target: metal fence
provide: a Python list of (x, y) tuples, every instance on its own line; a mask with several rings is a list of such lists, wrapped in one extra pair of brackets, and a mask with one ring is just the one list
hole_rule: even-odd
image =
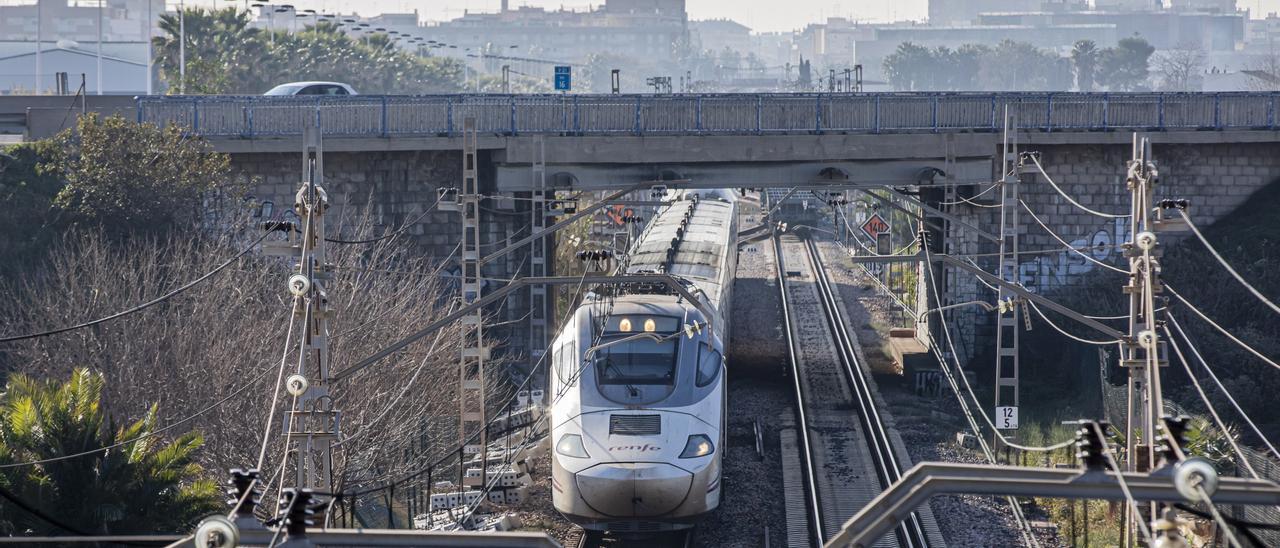
[(328, 135), (374, 136), (456, 136), (465, 118), (475, 117), (480, 132), (505, 135), (540, 133), (576, 135), (666, 135), (949, 132), (993, 132), (1001, 129), (1006, 109), (1017, 116), (1021, 128), (1047, 131), (1276, 129), (1277, 93), (929, 93), (642, 95), (454, 95), (310, 97), (221, 96), (146, 96), (137, 98), (137, 121), (162, 125), (177, 124), (203, 136), (245, 138), (296, 135), (318, 122)]

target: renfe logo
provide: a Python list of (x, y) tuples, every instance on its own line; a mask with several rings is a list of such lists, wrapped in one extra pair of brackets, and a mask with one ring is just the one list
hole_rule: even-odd
[(610, 452), (632, 452), (661, 451), (661, 447), (647, 444), (641, 445), (614, 446), (608, 448)]

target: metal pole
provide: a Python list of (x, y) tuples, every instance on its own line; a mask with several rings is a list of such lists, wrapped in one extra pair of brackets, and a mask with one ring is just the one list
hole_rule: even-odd
[(43, 0), (37, 0), (37, 31), (36, 52), (35, 61), (36, 65), (35, 84), (35, 93), (42, 93), (42, 69), (43, 71), (42, 58), (43, 30)]
[(103, 5), (106, 0), (98, 0), (97, 25), (98, 37), (96, 61), (96, 68), (97, 74), (96, 79), (97, 95), (103, 95), (103, 66), (102, 68), (103, 54), (102, 50), (104, 33), (103, 24)]
[(184, 0), (179, 0), (180, 43), (179, 45), (180, 63), (180, 94), (186, 94), (185, 79), (185, 13)]
[(153, 13), (153, 8), (154, 0), (147, 0), (147, 19), (145, 23), (146, 31), (145, 30), (147, 45), (147, 70), (145, 87), (147, 95), (153, 95), (153, 65), (152, 32), (154, 24)]

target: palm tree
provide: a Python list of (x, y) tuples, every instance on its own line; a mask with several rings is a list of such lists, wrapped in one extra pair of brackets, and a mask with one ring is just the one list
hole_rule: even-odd
[[(188, 529), (198, 518), (220, 509), (218, 488), (214, 482), (200, 478), (203, 469), (192, 458), (204, 440), (198, 432), (186, 432), (167, 444), (153, 434), (157, 426), (157, 408), (153, 405), (142, 419), (119, 429), (99, 406), (104, 383), (102, 375), (78, 368), (66, 383), (36, 380), (17, 373), (11, 376), (0, 399), (0, 464), (47, 460), (107, 447), (114, 448), (83, 456), (0, 470), (0, 486), (46, 515), (56, 515), (63, 524), (87, 533), (116, 534), (170, 533)], [(68, 533), (26, 510), (10, 505), (0, 505), (0, 530), (6, 533), (43, 535)]]
[(1079, 91), (1092, 91), (1095, 79), (1095, 68), (1098, 60), (1099, 52), (1093, 40), (1081, 40), (1076, 42), (1071, 53), (1071, 59), (1076, 75), (1076, 84)]

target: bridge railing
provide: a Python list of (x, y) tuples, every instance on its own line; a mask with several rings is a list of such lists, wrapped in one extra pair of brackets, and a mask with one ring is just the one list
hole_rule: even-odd
[(997, 131), (1002, 127), (1005, 109), (1017, 115), (1019, 127), (1049, 132), (1116, 129), (1183, 130), (1276, 129), (1277, 92), (1233, 92), (1229, 93), (887, 93), (831, 94), (524, 95), (457, 95), (310, 97), (219, 96), (146, 96), (137, 98), (137, 120), (162, 125), (177, 124), (204, 136), (249, 138), (298, 135), (318, 121), (328, 135), (371, 136), (455, 136), (466, 117), (476, 117), (479, 132), (508, 135), (539, 133), (588, 135), (767, 134), (839, 132), (866, 133)]

